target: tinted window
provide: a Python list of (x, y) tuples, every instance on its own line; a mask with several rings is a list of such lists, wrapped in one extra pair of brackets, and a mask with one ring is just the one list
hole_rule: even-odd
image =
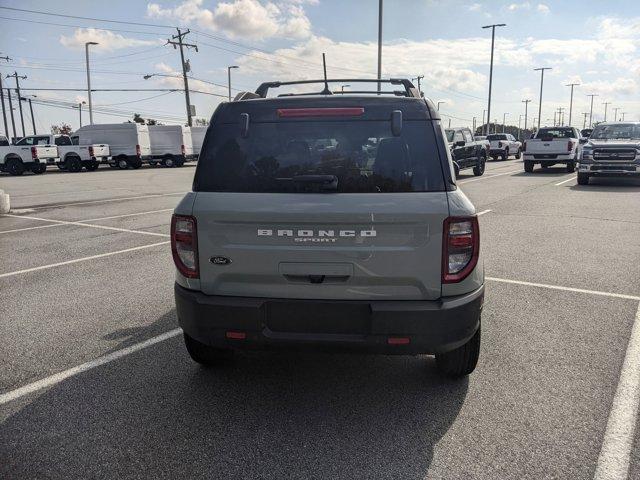
[(425, 121), (404, 121), (400, 137), (393, 137), (389, 121), (374, 121), (349, 122), (339, 121), (306, 121), (293, 122), (252, 123), (247, 138), (240, 137), (240, 126), (231, 124), (221, 124), (207, 135), (198, 164), (194, 185), (196, 191), (296, 193), (335, 192), (341, 193), (374, 192), (443, 191), (445, 186), (432, 123)]
[(71, 139), (67, 136), (61, 136), (55, 138), (55, 143), (57, 146), (61, 146), (72, 145)]
[(595, 139), (640, 139), (640, 124), (613, 124), (609, 125), (604, 125), (596, 127), (591, 134), (590, 138)]
[(34, 137), (24, 137), (15, 144), (18, 145), (33, 145), (34, 143)]
[(9, 142), (7, 138), (4, 136), (0, 136), (0, 146), (9, 146)]
[(541, 128), (537, 134), (537, 138), (561, 138), (559, 139), (568, 138), (575, 138), (575, 133), (573, 129), (565, 128), (566, 129), (558, 128)]
[(490, 134), (492, 135), (488, 135), (487, 138), (489, 141), (493, 141), (506, 140), (507, 138), (506, 134)]

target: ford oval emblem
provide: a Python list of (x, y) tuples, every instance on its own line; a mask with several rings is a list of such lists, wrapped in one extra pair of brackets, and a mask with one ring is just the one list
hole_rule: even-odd
[(227, 265), (231, 263), (231, 259), (221, 256), (214, 256), (210, 258), (210, 262), (215, 265)]

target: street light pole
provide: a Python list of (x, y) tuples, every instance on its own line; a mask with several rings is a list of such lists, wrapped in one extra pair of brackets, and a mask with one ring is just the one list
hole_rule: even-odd
[(571, 126), (572, 122), (572, 106), (573, 102), (574, 86), (581, 85), (578, 83), (571, 83), (566, 85), (571, 87), (570, 103), (569, 112), (569, 121), (568, 125)]
[(446, 101), (438, 101), (437, 104), (437, 111), (439, 111), (440, 104), (446, 103)]
[(592, 116), (593, 112), (593, 107), (594, 97), (596, 96), (600, 96), (597, 94), (588, 94), (587, 96), (591, 97), (590, 111), (589, 120), (589, 127), (592, 128), (593, 126), (593, 120)]
[(341, 93), (344, 93), (344, 88), (346, 87), (348, 88), (352, 85), (347, 84), (345, 85), (341, 85)]
[(531, 101), (530, 99), (526, 99), (521, 101), (524, 103), (525, 103), (525, 118), (524, 129), (526, 132), (527, 128), (528, 112), (528, 103), (532, 102)]
[(505, 132), (506, 116), (510, 114), (507, 112), (506, 111), (503, 115), (503, 124), (502, 133), (506, 133)]
[(618, 120), (618, 118), (617, 113), (620, 108), (619, 107), (615, 107), (614, 110), (614, 121), (617, 122)]
[[(491, 48), (490, 67), (489, 86), (488, 97), (487, 118), (490, 119), (491, 107), (492, 84), (493, 66), (494, 57), (495, 35), (495, 31), (496, 27), (503, 27), (507, 24), (494, 24), (481, 27), (484, 29), (491, 28), (492, 30)], [(487, 134), (488, 132), (488, 126), (487, 128)]]
[(14, 140), (17, 136), (14, 116), (12, 103), (11, 90), (7, 88), (9, 109), (12, 128), (13, 136)]
[[(383, 0), (379, 0), (378, 30), (378, 44), (377, 73), (377, 77), (379, 81), (381, 78), (382, 56), (382, 37), (383, 15)], [(382, 83), (378, 82), (378, 94), (381, 90), (381, 84)]]
[(622, 112), (621, 114), (622, 116), (621, 121), (623, 121), (624, 123), (625, 119), (625, 116), (627, 112)]
[(89, 45), (98, 45), (98, 42), (86, 42), (85, 45), (86, 67), (87, 79), (87, 90), (88, 96), (89, 114), (90, 124), (93, 124), (92, 101), (91, 93), (90, 74), (89, 51)]
[(538, 122), (537, 126), (539, 131), (541, 119), (542, 101), (544, 75), (545, 70), (550, 70), (553, 68), (549, 67), (540, 67), (542, 68), (537, 68), (533, 70), (536, 71), (540, 71), (541, 73), (540, 93), (539, 100), (539, 109)]
[(26, 136), (26, 132), (24, 122), (23, 112), (22, 108), (20, 88), (19, 83), (19, 79), (24, 79), (28, 78), (25, 76), (19, 76), (15, 70), (13, 75), (7, 75), (7, 78), (14, 77), (16, 82), (16, 94), (17, 92), (19, 110), (23, 137)]
[(483, 109), (482, 122), (483, 131), (485, 132), (485, 136), (486, 134), (487, 125), (486, 127), (485, 122), (486, 109)]
[(607, 120), (607, 115), (608, 105), (612, 103), (613, 102), (603, 102), (604, 107), (605, 105), (604, 122), (608, 121)]
[(419, 75), (415, 78), (412, 78), (412, 80), (417, 80), (417, 83), (418, 91), (422, 96), (421, 85), (421, 79), (425, 78), (424, 77), (424, 75)]
[(228, 73), (228, 97), (229, 103), (231, 100), (231, 69), (238, 69), (239, 67), (240, 66), (232, 65), (234, 66), (229, 66), (227, 67)]

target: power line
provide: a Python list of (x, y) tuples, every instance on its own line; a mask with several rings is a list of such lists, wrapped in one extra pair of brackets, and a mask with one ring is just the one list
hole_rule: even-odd
[[(63, 24), (48, 22), (34, 20), (24, 19), (20, 19), (8, 17), (0, 16), (0, 19), (10, 20), (14, 21), (30, 23), (47, 25), (63, 27), (80, 28), (96, 28), (92, 26), (72, 24)], [(127, 33), (132, 33), (146, 35), (162, 36), (166, 33), (156, 32), (148, 32), (128, 30), (109, 28), (109, 31)]]

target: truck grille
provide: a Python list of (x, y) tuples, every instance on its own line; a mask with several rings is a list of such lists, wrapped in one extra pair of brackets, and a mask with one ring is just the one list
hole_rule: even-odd
[(595, 149), (593, 155), (594, 161), (623, 162), (634, 161), (636, 157), (636, 149)]

